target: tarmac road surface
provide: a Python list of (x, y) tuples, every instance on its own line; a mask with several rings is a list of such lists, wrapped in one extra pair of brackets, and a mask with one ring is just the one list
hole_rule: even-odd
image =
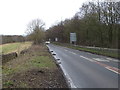
[(60, 64), (64, 72), (69, 79), (69, 80), (72, 84), (72, 87), (75, 88), (117, 88), (119, 87), (118, 82), (118, 78), (120, 74), (120, 70), (118, 66), (119, 60), (104, 56), (92, 54), (90, 53), (76, 50), (64, 47), (52, 44), (49, 44), (47, 45), (50, 51), (54, 51), (51, 53), (55, 53), (56, 55), (55, 57), (60, 59), (61, 64)]

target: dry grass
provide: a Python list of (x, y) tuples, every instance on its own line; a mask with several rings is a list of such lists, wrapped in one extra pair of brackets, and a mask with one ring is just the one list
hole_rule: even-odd
[[(31, 82), (31, 84), (33, 84), (34, 87), (36, 87), (37, 84), (37, 87), (39, 86), (39, 87), (42, 87), (39, 85), (39, 83), (37, 83), (37, 82), (39, 82), (40, 78), (42, 78), (43, 77), (49, 80), (49, 78), (51, 78), (51, 77), (55, 77), (55, 74), (52, 74), (52, 72), (56, 72), (56, 73), (59, 73), (60, 75), (58, 75), (58, 77), (56, 77), (57, 78), (59, 79), (59, 76), (63, 79), (64, 83), (66, 82), (64, 81), (63, 77), (61, 76), (60, 72), (58, 72), (58, 70), (56, 64), (54, 63), (52, 56), (50, 55), (50, 53), (48, 52), (47, 47), (43, 45), (35, 45), (31, 47), (30, 49), (28, 49), (28, 51), (24, 55), (22, 55), (17, 58), (6, 63), (3, 66), (2, 68), (3, 68), (3, 86), (5, 88), (5, 87), (8, 88), (8, 87), (23, 87), (23, 88), (30, 87), (29, 85), (30, 82), (29, 81), (26, 81), (26, 78), (31, 79), (33, 76), (36, 80), (39, 80), (36, 82), (36, 81), (34, 82), (33, 83)], [(36, 77), (36, 75), (30, 74), (28, 75), (29, 71), (32, 73), (34, 73), (36, 71), (39, 74), (39, 72), (40, 70), (43, 70), (44, 72), (46, 72), (46, 74), (47, 74), (45, 77), (43, 74), (42, 77), (41, 76)], [(51, 75), (51, 76), (49, 76), (49, 78), (48, 77), (47, 75)], [(49, 71), (48, 74), (47, 73), (46, 71)], [(36, 86), (35, 83), (37, 83)], [(27, 74), (28, 76), (26, 77)], [(19, 76), (19, 78), (17, 76)], [(22, 79), (23, 81), (21, 81)], [(57, 83), (58, 81), (56, 81)], [(15, 85), (15, 86), (12, 86)], [(13, 80), (13, 79), (15, 79)], [(14, 81), (16, 81), (14, 82)], [(42, 81), (41, 82), (42, 83)], [(54, 83), (54, 81), (53, 82)], [(18, 83), (16, 84), (16, 83)], [(67, 85), (65, 84), (65, 85)], [(48, 86), (46, 85), (46, 86)], [(57, 71), (56, 70), (57, 70)], [(20, 75), (20, 76), (19, 75)], [(53, 76), (54, 75), (54, 76)], [(30, 76), (30, 77), (29, 76)], [(54, 79), (54, 78), (53, 78)], [(24, 79), (24, 80), (23, 79)], [(60, 82), (61, 83), (61, 82)], [(45, 85), (45, 84), (44, 84)], [(44, 86), (43, 87), (44, 87)]]
[(0, 51), (4, 54), (5, 54), (13, 52), (17, 52), (19, 55), (20, 51), (21, 51), (28, 48), (32, 45), (32, 42), (21, 42), (17, 43), (11, 43), (0, 45)]
[[(33, 68), (34, 67), (39, 67), (41, 65), (41, 67), (47, 67), (47, 66), (51, 67), (55, 67), (55, 63), (54, 65), (53, 60), (50, 59), (52, 59), (50, 54), (48, 53), (47, 48), (46, 46), (42, 46), (34, 45), (36, 46), (32, 46), (25, 55), (22, 55), (15, 59), (8, 62), (3, 65), (3, 74), (7, 74), (5, 75), (10, 74), (12, 74), (10, 73), (12, 72), (8, 73), (10, 71), (15, 72), (19, 71), (19, 72), (24, 70)], [(9, 69), (9, 71), (7, 72), (6, 71), (5, 69)], [(40, 61), (41, 63), (40, 65), (39, 63)], [(46, 66), (43, 65), (45, 64)]]

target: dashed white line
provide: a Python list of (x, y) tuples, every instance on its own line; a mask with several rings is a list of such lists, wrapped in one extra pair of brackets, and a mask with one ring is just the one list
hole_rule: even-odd
[(93, 58), (94, 60), (99, 61), (105, 62), (109, 62), (109, 60), (106, 60), (102, 58)]
[(86, 57), (80, 55), (80, 57), (81, 57), (92, 62), (95, 62), (100, 65), (106, 68), (106, 69), (111, 71), (117, 74), (120, 74), (120, 70), (117, 68), (109, 66), (105, 64), (98, 62), (100, 61), (95, 61)]
[[(112, 58), (106, 58), (107, 60), (103, 59), (103, 58), (92, 58), (92, 59), (85, 57), (84, 56), (80, 55), (80, 57), (92, 62), (97, 62), (97, 61), (104, 61), (104, 62), (109, 62), (109, 61), (119, 62), (118, 60), (115, 59), (112, 59)], [(104, 66), (107, 70), (109, 70), (117, 74), (120, 74), (120, 70), (116, 68), (113, 67), (107, 66), (106, 65)], [(69, 77), (68, 79), (69, 79), (69, 81), (71, 85), (71, 87), (76, 88), (76, 86), (73, 83), (71, 79), (68, 74), (66, 74), (66, 71), (63, 69), (63, 67), (61, 67), (63, 69), (63, 71), (67, 77)], [(63, 49), (68, 52), (72, 54), (77, 55), (76, 53), (69, 51), (69, 50)], [(93, 60), (93, 59), (95, 59)], [(94, 61), (95, 60), (95, 61)], [(101, 63), (102, 64), (102, 63)], [(103, 66), (103, 65), (102, 65)]]
[(77, 54), (73, 52), (69, 52), (75, 55), (77, 55)]
[(118, 62), (120, 62), (119, 60), (117, 60), (110, 58), (105, 58), (111, 61)]
[(63, 49), (66, 51), (69, 51), (65, 49)]
[(89, 61), (94, 62), (92, 59), (85, 57), (81, 55), (79, 56)]
[(76, 53), (69, 51), (65, 49), (64, 50), (72, 54), (77, 55)]

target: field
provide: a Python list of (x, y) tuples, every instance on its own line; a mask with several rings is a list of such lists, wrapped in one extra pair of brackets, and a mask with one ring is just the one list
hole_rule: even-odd
[(67, 85), (63, 76), (53, 60), (53, 58), (49, 52), (48, 51), (47, 47), (45, 45), (41, 44), (42, 45), (33, 45), (28, 49), (26, 53), (22, 54), (15, 59), (11, 60), (10, 61), (6, 63), (2, 66), (3, 88), (63, 88), (67, 87)]
[(29, 48), (32, 44), (32, 42), (21, 42), (17, 43), (11, 43), (0, 45), (0, 51), (2, 51), (2, 54), (5, 54), (13, 52), (17, 52), (18, 53), (22, 50)]

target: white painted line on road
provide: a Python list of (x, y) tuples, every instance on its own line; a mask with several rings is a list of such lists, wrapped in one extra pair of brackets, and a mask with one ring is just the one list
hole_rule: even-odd
[(107, 58), (105, 59), (112, 60), (111, 58)]
[(68, 50), (64, 49), (66, 51), (72, 54), (77, 55), (77, 54)]
[(120, 73), (114, 70), (109, 67), (104, 67), (107, 69), (118, 74), (120, 74)]
[(117, 60), (110, 58), (105, 58), (111, 61), (118, 62), (120, 62), (119, 60)]
[(98, 61), (96, 61), (96, 63), (102, 66), (108, 70), (109, 70), (118, 74), (120, 74), (120, 69), (119, 69), (115, 67), (110, 66), (106, 64), (102, 63)]
[(77, 55), (77, 54), (73, 52), (69, 52), (75, 55)]
[(76, 53), (63, 49), (66, 51), (72, 54), (77, 55)]
[(70, 84), (71, 88), (77, 88), (74, 84), (72, 80), (65, 70), (62, 65), (60, 65), (61, 69), (62, 69), (64, 74), (68, 80), (69, 84)]
[[(56, 62), (58, 63), (64, 74), (69, 83), (71, 88), (77, 88), (74, 84), (72, 80), (63, 67), (60, 61)], [(56, 56), (52, 56), (55, 58), (56, 60)], [(49, 48), (49, 50), (50, 50), (50, 49)]]
[(106, 60), (102, 58), (93, 58), (94, 60), (99, 61), (105, 62), (109, 62), (109, 60)]
[(69, 51), (65, 49), (63, 49), (66, 51)]
[(76, 53), (69, 51), (65, 49), (64, 50), (72, 54), (77, 55)]
[(92, 59), (85, 57), (81, 55), (79, 56), (89, 61), (94, 62)]
[(100, 61), (95, 61), (86, 57), (80, 55), (80, 57), (81, 57), (92, 62), (95, 62), (100, 65), (106, 68), (106, 69), (118, 74), (120, 74), (120, 69), (113, 67), (107, 65), (99, 62)]

